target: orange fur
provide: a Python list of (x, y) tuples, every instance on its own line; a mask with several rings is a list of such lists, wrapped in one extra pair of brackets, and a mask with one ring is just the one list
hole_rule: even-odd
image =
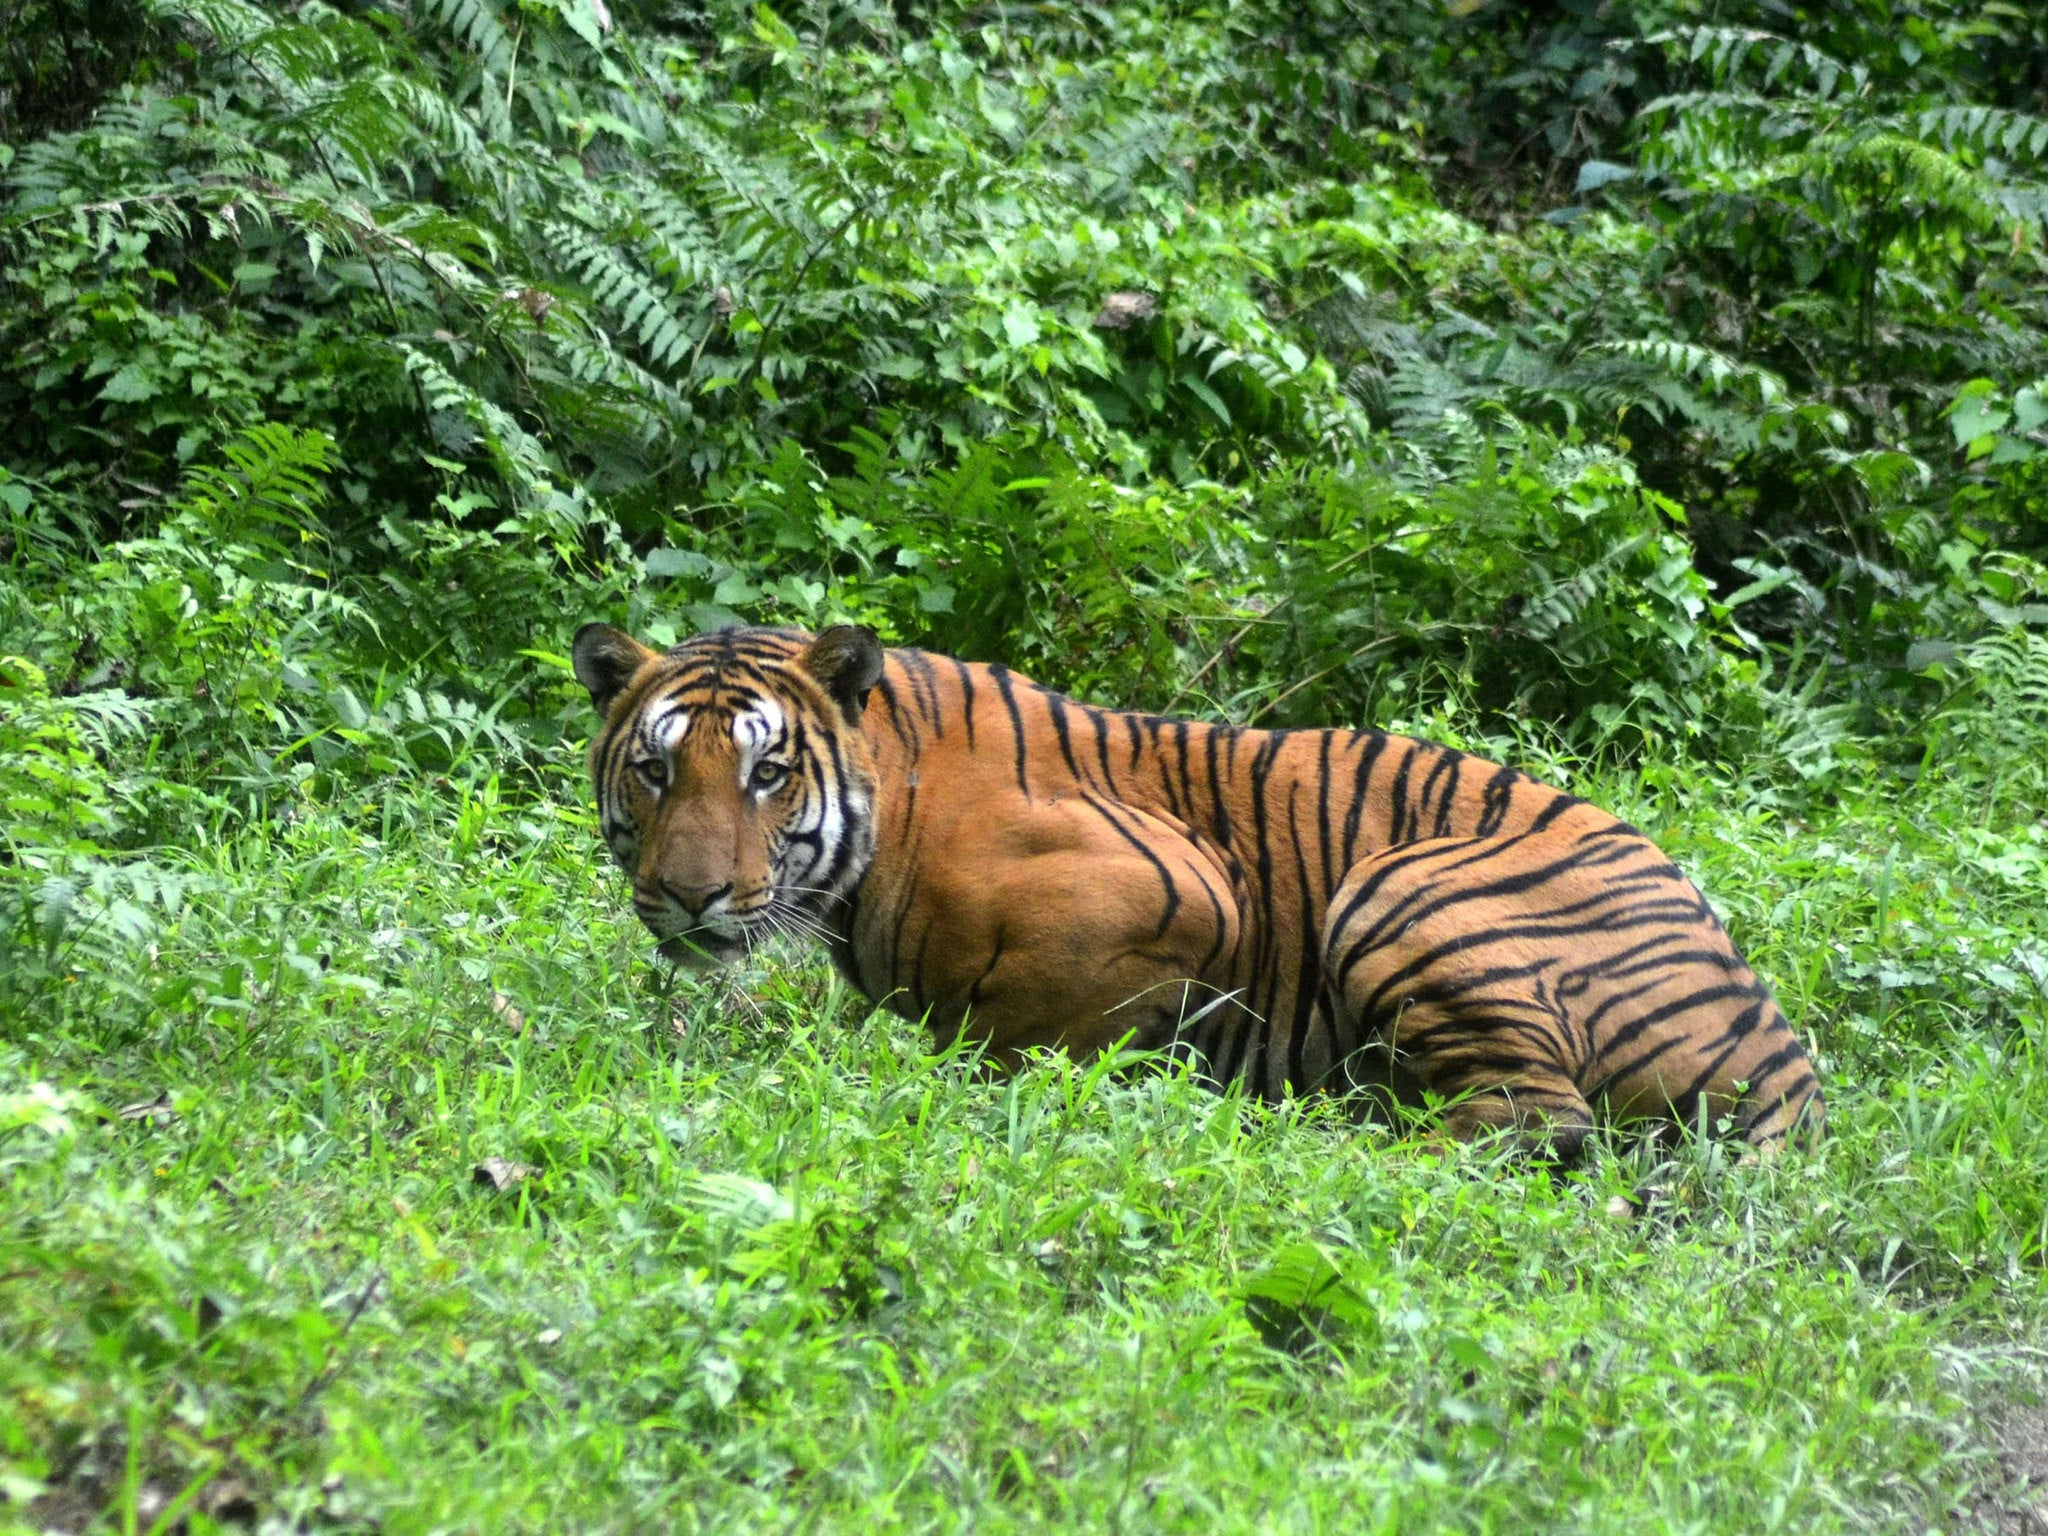
[(1450, 1098), (1453, 1135), (1507, 1128), (1572, 1154), (1601, 1106), (1612, 1118), (1730, 1119), (1743, 1138), (1765, 1148), (1822, 1122), (1819, 1089), (1806, 1054), (1697, 891), (1645, 837), (1603, 811), (1521, 774), (1440, 746), (1374, 732), (1266, 732), (1092, 709), (996, 668), (906, 649), (883, 653), (866, 631), (725, 630), (657, 654), (600, 625), (577, 636), (577, 669), (607, 719), (590, 755), (608, 842), (635, 879), (636, 906), (670, 952), (698, 949), (720, 959), (777, 930), (816, 933), (859, 988), (949, 1038), (964, 1028), (1002, 1064), (1037, 1046), (1089, 1055), (1121, 1039), (1194, 1057), (1208, 1076), (1272, 1097), (1324, 1087), (1411, 1102), (1426, 1094)]

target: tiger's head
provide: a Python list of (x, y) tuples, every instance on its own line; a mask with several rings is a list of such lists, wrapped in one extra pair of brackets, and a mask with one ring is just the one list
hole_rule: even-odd
[(667, 959), (697, 965), (728, 962), (775, 933), (825, 932), (828, 909), (856, 886), (874, 854), (875, 760), (860, 723), (869, 692), (882, 677), (883, 651), (870, 629), (842, 624), (813, 637), (796, 630), (731, 629), (700, 636), (659, 653), (609, 624), (588, 624), (572, 642), (574, 670), (604, 722), (588, 753), (603, 836), (616, 862), (632, 877), (635, 908)]

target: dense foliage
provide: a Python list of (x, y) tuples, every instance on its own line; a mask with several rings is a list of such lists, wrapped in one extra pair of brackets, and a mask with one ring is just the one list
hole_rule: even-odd
[[(102, 1508), (144, 1530), (149, 1488), (191, 1491), (163, 1525), (230, 1506), (354, 1527), (560, 1521), (562, 1490), (506, 1469), (536, 1446), (624, 1524), (758, 1519), (780, 1498), (828, 1520), (896, 1486), (904, 1524), (942, 1520), (950, 1489), (986, 1520), (1257, 1524), (1261, 1497), (1306, 1526), (1363, 1488), (1397, 1521), (1588, 1524), (1578, 1499), (1642, 1471), (1613, 1520), (1941, 1522), (1983, 1467), (1958, 1340), (2038, 1325), (2040, 1269), (2048, 729), (2048, 11), (2003, 0), (1134, 1), (1119, 6), (631, 0), (17, 0), (0, 12), (0, 1360), (0, 1491), (68, 1530)], [(561, 653), (592, 616), (662, 641), (720, 622), (865, 620), (891, 638), (1009, 662), (1099, 700), (1269, 723), (1402, 723), (1575, 774), (1696, 864), (1841, 1084), (1833, 1151), (1698, 1201), (1698, 1227), (1585, 1240), (1617, 1304), (1714, 1316), (1658, 1346), (1544, 1287), (1633, 1164), (1555, 1189), (1477, 1160), (1360, 1165), (1340, 1129), (1050, 1067), (1012, 1094), (954, 1079), (802, 967), (651, 997), (595, 867), (573, 750), (589, 724)], [(1266, 1302), (1329, 1312), (1408, 1371), (1260, 1343), (1238, 1291), (1255, 1270)], [(552, 1204), (478, 1207), (463, 1183), (486, 1150), (543, 1170)], [(1779, 1265), (1817, 1354), (1794, 1355), (1770, 1301), (1708, 1302), (1749, 1264)], [(996, 1415), (1017, 1356), (1057, 1360), (1069, 1399)], [(1090, 1427), (1114, 1389), (1167, 1415), (1149, 1449)], [(1199, 1398), (1213, 1391), (1235, 1463), (1205, 1482)], [(1824, 1412), (1769, 1384), (1819, 1373), (1856, 1352)], [(447, 1421), (384, 1440), (376, 1420), (429, 1402)], [(1222, 1169), (1198, 1220), (1158, 1193)], [(1018, 1307), (992, 1344), (941, 1320)], [(341, 1374), (357, 1326), (393, 1371)], [(1393, 1446), (1370, 1478), (1349, 1414)], [(1061, 1131), (1035, 1163), (1024, 1142), (1058, 1099)], [(457, 1467), (447, 1485), (408, 1491), (405, 1465)], [(581, 1447), (595, 1378), (613, 1426)], [(759, 1102), (781, 1083), (810, 1107), (779, 1119)]]
[[(2039, 25), (2003, 8), (1783, 17), (1796, 41), (1678, 5), (1555, 31), (1399, 9), (1378, 31), (1345, 9), (962, 11), (668, 12), (435, 0), (411, 8), (207, 4), (29, 9), (15, 33), (0, 403), (19, 568), (153, 536), (258, 422), (292, 430), (256, 452), (329, 440), (337, 468), (269, 521), (289, 553), (252, 544), (240, 570), (285, 606), (318, 589), (359, 605), (354, 623), (320, 625), (321, 673), (407, 666), (434, 644), (449, 695), (491, 701), (562, 626), (506, 599), (541, 582), (577, 614), (618, 604), (681, 622), (856, 614), (903, 638), (1013, 658), (1128, 700), (1201, 674), (1195, 701), (1307, 720), (1366, 709), (1419, 659), (1575, 730), (1590, 714), (1680, 736), (1751, 680), (1728, 658), (1797, 635), (1830, 700), (1924, 708), (1915, 665), (1991, 628), (2042, 620), (2038, 477), (2047, 129), (2014, 54), (2042, 48)], [(81, 678), (137, 649), (149, 622), (126, 595), (15, 647), (89, 652)], [(311, 703), (291, 713), (309, 731), (340, 718)], [(1550, 146), (1504, 165), (1506, 136)]]

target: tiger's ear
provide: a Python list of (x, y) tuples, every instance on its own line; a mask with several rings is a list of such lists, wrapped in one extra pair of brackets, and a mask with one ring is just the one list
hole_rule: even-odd
[(837, 703), (850, 722), (859, 723), (870, 691), (880, 681), (883, 670), (883, 650), (874, 632), (863, 625), (837, 625), (823, 631), (799, 658), (799, 663), (817, 679)]
[(642, 665), (657, 654), (620, 629), (604, 623), (589, 623), (580, 628), (572, 642), (572, 659), (575, 677), (589, 692), (593, 705), (601, 717), (607, 715), (612, 702)]

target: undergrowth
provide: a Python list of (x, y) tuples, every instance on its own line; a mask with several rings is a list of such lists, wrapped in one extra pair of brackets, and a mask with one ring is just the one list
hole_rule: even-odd
[[(1147, 1064), (1043, 1062), (997, 1083), (850, 993), (816, 957), (794, 952), (704, 980), (653, 967), (595, 842), (568, 755), (545, 772), (550, 795), (504, 793), (479, 762), (455, 790), (406, 775), (153, 851), (181, 891), (127, 939), (81, 924), (39, 964), (10, 971), (18, 1030), (0, 1050), (0, 1446), (15, 1510), (98, 1513), (121, 1529), (244, 1517), (331, 1530), (872, 1528), (1920, 1530), (1956, 1519), (1992, 1467), (1973, 1417), (2038, 1335), (2048, 1223), (2038, 1126), (2048, 1111), (2041, 825), (1981, 791), (1990, 760), (1956, 751), (1902, 789), (1886, 774), (1846, 775), (1832, 804), (1787, 815), (1771, 776), (1591, 768), (1524, 743), (1476, 741), (1573, 780), (1658, 836), (1703, 882), (1812, 1042), (1830, 1092), (1830, 1135), (1818, 1152), (1751, 1168), (1708, 1146), (1670, 1154), (1615, 1141), (1570, 1175), (1358, 1125), (1322, 1100), (1260, 1108)], [(1462, 716), (1413, 723), (1458, 738)]]

